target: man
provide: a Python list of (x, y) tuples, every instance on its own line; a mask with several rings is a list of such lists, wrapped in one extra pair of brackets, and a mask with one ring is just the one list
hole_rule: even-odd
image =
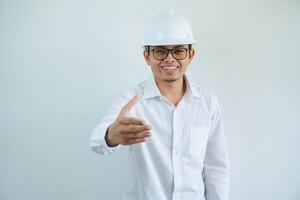
[(172, 11), (158, 15), (148, 27), (146, 32), (144, 56), (146, 62), (151, 68), (153, 75), (150, 79), (140, 83), (133, 89), (120, 98), (119, 102), (114, 105), (93, 132), (90, 141), (90, 145), (93, 151), (106, 155), (110, 155), (122, 145), (129, 145), (130, 181), (122, 199), (127, 200), (228, 200), (229, 169), (223, 124), (219, 103), (216, 96), (197, 84), (191, 82), (185, 73), (195, 54), (195, 50), (191, 47), (194, 42), (193, 35), (189, 24), (186, 19), (178, 17)]

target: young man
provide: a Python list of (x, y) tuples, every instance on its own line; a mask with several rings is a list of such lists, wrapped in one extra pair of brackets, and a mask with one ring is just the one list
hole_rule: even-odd
[(124, 200), (227, 200), (229, 185), (229, 169), (222, 117), (219, 104), (216, 96), (197, 84), (191, 82), (185, 73), (195, 54), (195, 50), (191, 47), (194, 41), (191, 29), (187, 20), (176, 16), (171, 11), (157, 16), (149, 26), (146, 32), (144, 56), (146, 62), (151, 68), (153, 75), (150, 79), (140, 83), (133, 89), (120, 98), (119, 102), (114, 105), (93, 132), (89, 142), (93, 151), (106, 155), (112, 154), (122, 145), (129, 145), (130, 152), (129, 156), (130, 166), (130, 181), (123, 197)]

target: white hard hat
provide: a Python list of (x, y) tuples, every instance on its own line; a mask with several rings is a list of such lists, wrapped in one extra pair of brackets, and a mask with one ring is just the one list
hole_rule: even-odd
[(161, 45), (165, 45), (188, 44), (194, 44), (195, 42), (193, 36), (191, 27), (188, 19), (178, 16), (176, 16), (173, 9), (168, 9), (167, 11), (163, 11), (152, 20), (145, 30), (144, 41), (143, 46), (151, 45), (156, 46)]

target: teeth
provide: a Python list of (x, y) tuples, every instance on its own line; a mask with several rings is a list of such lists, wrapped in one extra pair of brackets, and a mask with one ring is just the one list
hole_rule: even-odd
[(176, 67), (164, 67), (166, 66), (162, 67), (164, 69), (173, 70), (179, 68), (175, 66)]

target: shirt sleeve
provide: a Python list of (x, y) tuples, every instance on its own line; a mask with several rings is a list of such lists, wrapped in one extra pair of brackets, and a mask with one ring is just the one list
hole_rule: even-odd
[(134, 94), (132, 93), (122, 93), (117, 99), (114, 103), (111, 104), (107, 110), (106, 115), (103, 117), (101, 121), (96, 127), (93, 131), (90, 137), (89, 144), (92, 151), (103, 155), (110, 155), (117, 151), (121, 146), (120, 144), (115, 147), (109, 147), (106, 142), (105, 137), (106, 132), (110, 124), (114, 122), (122, 108), (130, 99)]
[(217, 98), (215, 96), (213, 106), (211, 117), (212, 123), (208, 139), (207, 147), (205, 155), (204, 164), (203, 176), (205, 185), (205, 192), (206, 200), (228, 200), (229, 196), (229, 184), (230, 174), (229, 161), (225, 139), (224, 128), (222, 116), (220, 106)]

